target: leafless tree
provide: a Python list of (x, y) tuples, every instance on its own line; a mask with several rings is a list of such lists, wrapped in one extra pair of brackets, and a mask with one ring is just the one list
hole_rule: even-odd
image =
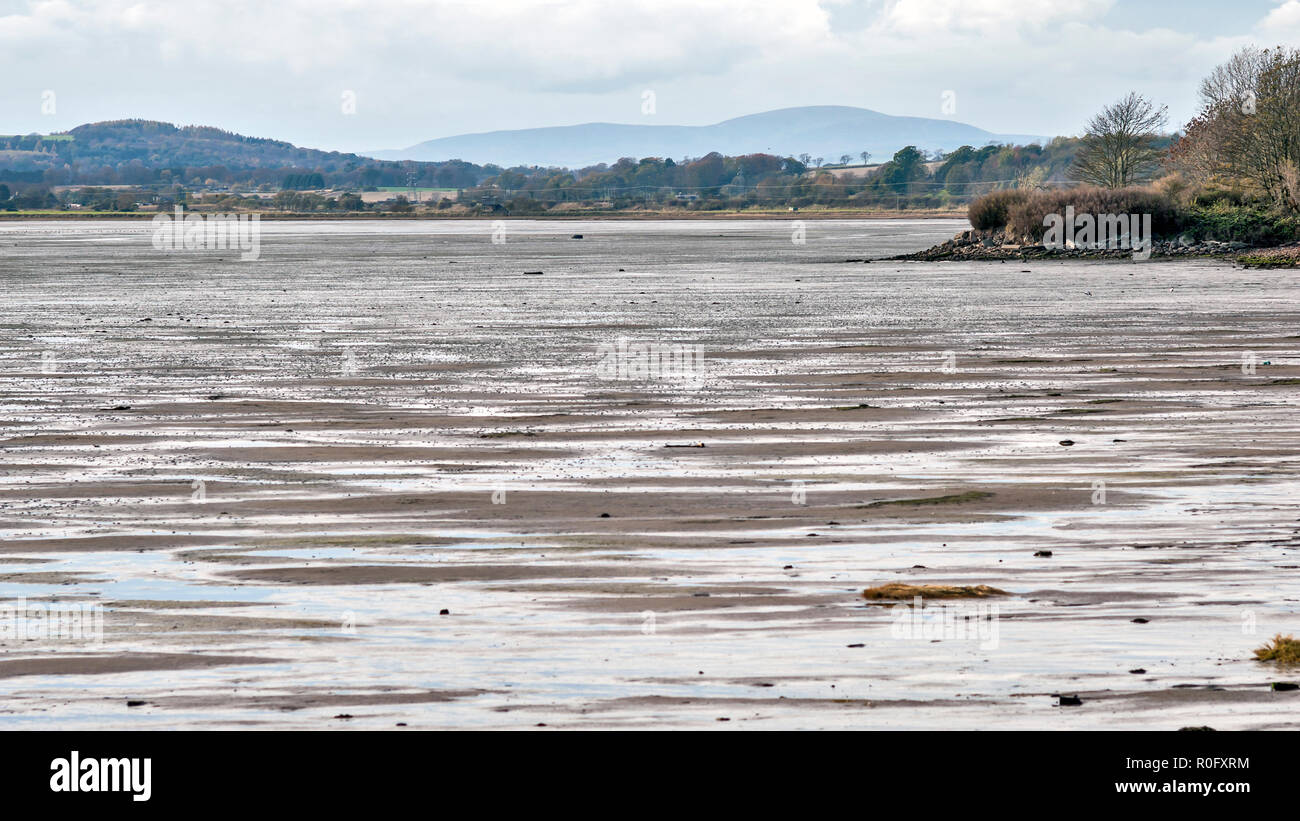
[(1255, 190), (1291, 212), (1300, 210), (1300, 50), (1280, 48), (1262, 50), (1247, 46), (1218, 68), (1201, 84), (1202, 111), (1187, 126), (1171, 157), (1173, 166), (1197, 184), (1219, 181)]
[(1254, 183), (1273, 201), (1291, 211), (1300, 210), (1295, 183), (1300, 163), (1300, 51), (1277, 50), (1266, 51), (1253, 95), (1247, 97), (1244, 106), (1227, 114), (1235, 127), (1230, 127), (1224, 148), (1228, 166), (1235, 174)]
[(1212, 108), (1228, 103), (1239, 109), (1243, 107), (1249, 108), (1248, 101), (1256, 90), (1259, 77), (1265, 68), (1268, 52), (1253, 46), (1246, 46), (1226, 62), (1218, 67), (1202, 81), (1199, 90), (1202, 106), (1206, 108)]
[(1130, 93), (1118, 102), (1106, 107), (1090, 121), (1071, 171), (1073, 179), (1108, 188), (1121, 188), (1143, 180), (1158, 167), (1160, 152), (1156, 147), (1159, 132), (1167, 121), (1167, 107), (1157, 108), (1150, 100), (1136, 93)]

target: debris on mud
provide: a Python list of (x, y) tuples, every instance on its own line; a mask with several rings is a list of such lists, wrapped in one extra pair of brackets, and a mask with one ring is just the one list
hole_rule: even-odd
[(864, 589), (862, 598), (869, 600), (907, 600), (917, 597), (939, 599), (978, 598), (1011, 595), (1005, 591), (987, 585), (965, 586), (941, 585), (937, 584), (913, 585), (900, 583), (892, 583)]
[(981, 491), (970, 491), (958, 494), (952, 494), (940, 496), (876, 501), (860, 506), (870, 508), (895, 505), (906, 506), (934, 505), (941, 504), (973, 502), (993, 497), (993, 492)]
[(1263, 646), (1254, 651), (1256, 659), (1260, 661), (1274, 661), (1284, 665), (1300, 664), (1300, 640), (1291, 635), (1276, 634), (1270, 643)]

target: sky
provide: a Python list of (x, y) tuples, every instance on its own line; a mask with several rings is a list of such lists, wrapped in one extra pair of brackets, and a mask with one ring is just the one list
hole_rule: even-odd
[(132, 117), (204, 125), (326, 150), (355, 151), (396, 148), (460, 133), (590, 122), (702, 125), (766, 110), (805, 105), (854, 105), (891, 114), (955, 119), (999, 133), (1078, 134), (1095, 110), (1133, 90), (1169, 107), (1172, 128), (1194, 115), (1198, 82), (1244, 44), (1300, 46), (1300, 0), (377, 0), (0, 0), (0, 134), (51, 132), (94, 121)]

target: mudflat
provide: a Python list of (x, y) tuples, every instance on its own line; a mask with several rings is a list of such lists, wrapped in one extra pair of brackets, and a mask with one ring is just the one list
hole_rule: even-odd
[[(1113, 728), (1268, 728), (1300, 726), (1300, 694), (1270, 687), (1300, 676), (1251, 655), (1275, 633), (1300, 633), (1300, 309), (1294, 270), (1240, 270), (1223, 261), (884, 262), (881, 258), (930, 247), (964, 227), (958, 220), (808, 220), (797, 235), (788, 221), (506, 222), (504, 234), (489, 222), (267, 222), (258, 262), (221, 254), (156, 252), (141, 222), (0, 223), (0, 405), (0, 726), (37, 728), (406, 727)], [(890, 584), (996, 588), (1008, 595), (976, 600), (866, 601), (862, 590)], [(95, 612), (95, 636), (60, 634), (54, 615)]]

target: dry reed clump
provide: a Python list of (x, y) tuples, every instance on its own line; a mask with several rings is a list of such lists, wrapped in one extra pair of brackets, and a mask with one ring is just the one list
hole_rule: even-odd
[(999, 230), (1006, 226), (1010, 209), (1024, 201), (1031, 193), (1026, 189), (1005, 189), (991, 192), (971, 202), (968, 208), (968, 218), (974, 229), (981, 230)]
[(934, 584), (916, 585), (897, 583), (891, 583), (865, 589), (862, 595), (866, 600), (909, 600), (916, 597), (936, 599), (981, 598), (1010, 595), (1005, 591), (987, 585), (967, 586), (938, 585)]
[(1300, 664), (1300, 640), (1291, 635), (1276, 634), (1270, 643), (1254, 651), (1257, 661), (1274, 661), (1284, 665), (1293, 665)]
[(1049, 214), (1066, 215), (1066, 207), (1073, 206), (1075, 214), (1151, 215), (1153, 233), (1161, 236), (1176, 233), (1179, 226), (1174, 193), (1167, 187), (1134, 187), (1111, 189), (1092, 186), (1079, 186), (1066, 189), (1044, 190), (1011, 189), (992, 192), (973, 201), (968, 208), (968, 217), (974, 229), (994, 231), (1005, 230), (1007, 237), (1039, 242), (1045, 234), (1044, 218)]
[(1037, 241), (1042, 240), (1046, 230), (1043, 219), (1050, 214), (1065, 216), (1067, 207), (1073, 206), (1075, 215), (1151, 215), (1152, 232), (1157, 235), (1176, 233), (1178, 226), (1176, 209), (1168, 195), (1147, 187), (1112, 189), (1089, 186), (1081, 186), (1076, 188), (1033, 192), (1023, 201), (1009, 208), (1006, 230), (1009, 235)]

